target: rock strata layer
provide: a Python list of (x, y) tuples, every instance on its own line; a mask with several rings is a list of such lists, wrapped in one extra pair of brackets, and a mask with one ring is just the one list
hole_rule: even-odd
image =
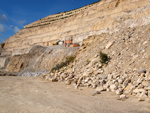
[(149, 7), (150, 1), (148, 0), (103, 0), (94, 4), (88, 5), (84, 7), (79, 9), (61, 13), (59, 14), (51, 15), (26, 26), (16, 34), (13, 36), (7, 39), (5, 43), (3, 55), (7, 54), (14, 55), (28, 53), (29, 51), (34, 45), (51, 46), (54, 41), (59, 40), (63, 40), (67, 39), (72, 38), (74, 43), (82, 43), (83, 39), (85, 39), (89, 36), (95, 35), (99, 35), (103, 33), (114, 33), (125, 27), (134, 27), (138, 26), (147, 25), (149, 22), (150, 18), (149, 14), (150, 10), (150, 5)]

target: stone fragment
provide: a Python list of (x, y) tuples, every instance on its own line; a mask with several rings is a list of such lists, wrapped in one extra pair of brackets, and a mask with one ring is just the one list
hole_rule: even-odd
[(134, 87), (131, 83), (129, 84), (128, 85), (124, 90), (124, 94), (128, 94), (133, 92), (132, 91), (135, 89), (135, 85)]
[(111, 84), (113, 85), (110, 85), (110, 89), (112, 92), (116, 92), (114, 91), (117, 90), (117, 86), (115, 84)]
[(74, 78), (73, 77), (73, 75), (69, 75), (66, 79), (66, 80)]
[(122, 90), (121, 89), (117, 89), (116, 92), (117, 95), (121, 95), (122, 94)]
[(79, 86), (80, 85), (83, 78), (84, 77), (80, 77), (78, 81), (77, 82), (77, 86)]
[(84, 80), (85, 83), (89, 83), (87, 82), (91, 79), (88, 77)]
[(122, 94), (121, 96), (120, 94), (120, 99), (122, 100), (126, 99), (126, 95)]
[(123, 79), (121, 77), (119, 80), (118, 78), (118, 83), (121, 84), (123, 83)]
[(106, 91), (109, 92), (110, 90), (110, 88), (107, 88)]
[(144, 97), (140, 97), (139, 96), (138, 101), (145, 101), (145, 98)]
[(95, 92), (91, 95), (94, 96), (97, 94), (100, 94), (100, 92), (98, 91), (93, 91)]
[(43, 77), (46, 79), (44, 80), (49, 80), (50, 77), (48, 76)]
[(113, 41), (111, 42), (110, 42), (107, 44), (105, 48), (108, 49), (114, 44), (114, 41)]
[(69, 79), (66, 81), (66, 85), (70, 85), (72, 81), (72, 80)]
[(98, 92), (105, 91), (107, 90), (101, 86), (100, 86), (96, 88), (95, 91), (100, 91)]
[(131, 79), (127, 78), (123, 83), (124, 87), (128, 87), (127, 86), (131, 81)]
[(56, 82), (59, 81), (55, 78), (50, 78), (48, 79), (52, 82)]

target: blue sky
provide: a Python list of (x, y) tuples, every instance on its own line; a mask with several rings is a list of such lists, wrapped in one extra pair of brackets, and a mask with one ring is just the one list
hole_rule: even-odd
[(8, 38), (16, 33), (26, 25), (52, 14), (56, 14), (56, 13), (70, 10), (79, 8), (80, 7), (87, 5), (94, 2), (99, 1), (97, 0), (0, 0), (0, 43), (2, 43)]

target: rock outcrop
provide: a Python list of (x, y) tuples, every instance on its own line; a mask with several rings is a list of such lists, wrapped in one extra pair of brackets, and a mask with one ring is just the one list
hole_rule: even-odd
[(63, 61), (67, 57), (65, 56), (69, 56), (75, 53), (78, 48), (79, 47), (71, 48), (67, 48), (60, 46), (49, 47), (45, 47), (37, 45), (38, 46), (35, 46), (30, 50), (28, 54), (20, 55), (16, 55), (12, 57), (11, 58), (7, 66), (7, 68), (6, 70), (10, 72), (17, 73), (22, 71), (22, 73), (25, 72), (32, 72), (46, 70), (50, 70), (57, 64)]

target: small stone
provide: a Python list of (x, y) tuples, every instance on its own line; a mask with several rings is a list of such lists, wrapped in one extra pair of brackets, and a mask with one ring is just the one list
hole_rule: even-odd
[(45, 80), (49, 80), (49, 76), (45, 76), (45, 78), (44, 76)]
[(120, 98), (121, 100), (126, 99), (126, 95), (122, 94), (121, 96), (120, 94)]
[(76, 84), (75, 89), (78, 89), (78, 86)]
[(73, 80), (67, 80), (66, 83), (66, 85), (70, 85), (72, 81)]
[(113, 45), (114, 41), (110, 42), (106, 45), (106, 47), (104, 48), (108, 49)]
[(121, 84), (123, 83), (123, 79), (118, 79), (118, 83)]
[(52, 82), (56, 82), (59, 81), (55, 78), (50, 78), (48, 79)]
[(89, 73), (88, 72), (84, 72), (83, 75), (83, 76), (87, 77), (85, 76), (89, 76)]
[(145, 77), (145, 73), (142, 73), (141, 76), (144, 77)]
[(139, 96), (138, 101), (145, 101), (145, 98), (144, 97), (140, 97)]
[(108, 84), (104, 84), (103, 87), (105, 90), (109, 87)]
[(132, 92), (135, 88), (135, 85), (134, 87), (131, 83), (129, 84), (128, 85), (124, 90), (124, 94), (128, 94)]
[(105, 90), (108, 92), (111, 90), (108, 88)]
[(92, 84), (92, 88), (94, 89), (98, 86), (96, 84)]
[(97, 95), (95, 94), (100, 94), (100, 92), (98, 91), (94, 91), (93, 95), (91, 96)]
[(118, 95), (122, 94), (122, 92), (119, 88), (118, 90), (117, 88), (116, 93)]
[(89, 83), (87, 82), (91, 79), (88, 77), (84, 80), (85, 83)]
[(114, 91), (117, 90), (117, 86), (115, 84), (111, 84), (113, 85), (110, 85), (110, 89), (112, 92), (116, 92)]
[(106, 91), (106, 89), (105, 89), (101, 86), (99, 87), (98, 87), (94, 90), (101, 92), (102, 91)]

